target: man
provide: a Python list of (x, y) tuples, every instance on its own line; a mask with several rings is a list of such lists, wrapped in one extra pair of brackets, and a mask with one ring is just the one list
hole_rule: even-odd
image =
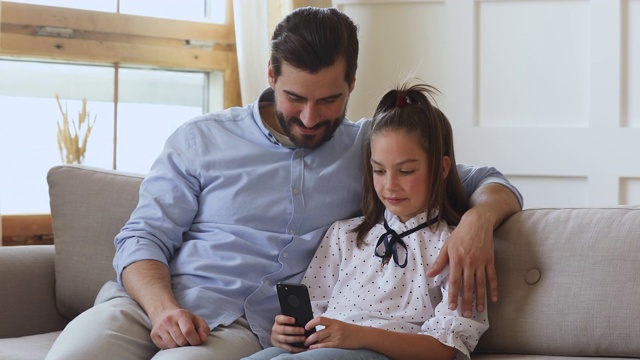
[[(302, 8), (293, 12), (279, 24), (274, 33), (268, 73), (270, 87), (256, 102), (244, 108), (234, 108), (196, 118), (180, 127), (170, 138), (141, 186), (139, 204), (115, 241), (118, 282), (107, 283), (96, 299), (97, 305), (72, 321), (51, 349), (47, 359), (238, 359), (269, 345), (272, 321), (279, 312), (275, 283), (300, 281), (326, 229), (336, 220), (358, 215), (361, 192), (363, 151), (369, 120), (353, 123), (344, 119), (349, 95), (354, 88), (358, 51), (357, 28), (349, 18), (335, 9)], [(483, 299), (488, 277), (492, 297), (497, 296), (493, 258), (492, 231), (507, 217), (520, 209), (519, 194), (496, 169), (459, 167), (474, 208), (466, 213), (443, 253), (451, 254), (452, 287), (457, 290), (462, 283), (463, 305), (470, 309), (474, 288)], [(431, 272), (437, 274), (448, 261), (445, 254)], [(458, 293), (451, 300), (457, 304)]]

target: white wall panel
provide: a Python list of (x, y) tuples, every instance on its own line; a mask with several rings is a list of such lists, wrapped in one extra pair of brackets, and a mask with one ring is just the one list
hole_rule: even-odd
[(624, 178), (624, 177), (620, 179), (620, 204), (629, 205), (636, 205), (640, 204), (640, 177), (632, 178)]
[[(585, 177), (566, 177), (560, 176), (556, 177), (550, 176), (530, 176), (519, 175), (515, 176), (509, 176), (510, 181), (520, 190), (525, 199), (524, 208), (555, 207), (574, 207), (589, 205), (589, 198), (588, 179)], [(542, 193), (546, 195), (541, 197), (534, 195)]]
[(390, 88), (410, 69), (417, 68), (418, 76), (440, 88), (443, 93), (437, 102), (453, 124), (457, 161), (477, 165), (492, 165), (508, 175), (525, 196), (525, 207), (640, 204), (640, 48), (640, 0), (334, 0), (334, 4), (353, 18), (360, 27), (361, 51), (356, 89), (351, 98), (348, 114), (352, 119), (370, 115), (382, 92)]
[(360, 45), (359, 66), (355, 92), (349, 103), (348, 117), (353, 120), (372, 116), (377, 102), (384, 93), (409, 77), (417, 77), (430, 84), (440, 88), (444, 81), (444, 58), (443, 54), (446, 38), (444, 24), (444, 1), (406, 2), (381, 2), (347, 1), (337, 7), (347, 13), (360, 27)]
[(477, 124), (481, 126), (578, 127), (587, 126), (589, 110), (589, 74), (590, 22), (589, 3), (585, 1), (500, 1), (496, 2), (478, 2), (477, 7), (478, 107)]
[(640, 0), (629, 0), (626, 7), (625, 21), (627, 30), (625, 38), (626, 42), (623, 46), (625, 46), (625, 62), (628, 74), (625, 85), (626, 91), (624, 102), (626, 113), (623, 120), (624, 125), (632, 127), (640, 128), (640, 98)]

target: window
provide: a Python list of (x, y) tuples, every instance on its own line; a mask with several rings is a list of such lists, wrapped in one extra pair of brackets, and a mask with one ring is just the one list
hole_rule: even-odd
[(218, 0), (154, 0), (152, 4), (146, 1), (134, 0), (12, 0), (12, 2), (26, 4), (49, 6), (106, 12), (118, 12), (124, 14), (163, 18), (178, 20), (185, 20), (203, 22), (212, 22), (222, 24), (226, 22), (226, 10), (227, 2)]
[[(0, 60), (0, 111), (3, 119), (0, 124), (0, 167), (5, 175), (0, 178), (0, 189), (7, 190), (2, 192), (2, 213), (48, 213), (46, 174), (51, 167), (63, 163), (57, 139), (58, 125), (62, 126), (63, 118), (54, 95), (59, 94), (61, 105), (68, 115), (68, 120), (77, 123), (83, 99), (87, 99), (88, 122), (94, 124), (88, 137), (84, 164), (102, 168), (115, 168), (129, 172), (146, 173), (150, 165), (161, 150), (165, 139), (182, 123), (208, 110), (207, 87), (209, 76), (202, 72), (194, 72), (124, 68), (119, 69), (118, 114), (116, 127), (113, 98), (114, 90), (114, 67), (27, 61)], [(85, 132), (85, 125), (80, 132), (80, 139)], [(9, 189), (22, 189), (15, 193)]]
[(136, 0), (32, 0), (17, 2), (0, 1), (0, 166), (3, 170), (0, 179), (0, 215), (49, 213), (46, 173), (50, 167), (63, 163), (57, 143), (57, 124), (63, 120), (55, 96), (59, 94), (61, 106), (67, 109), (69, 120), (76, 120), (85, 98), (90, 121), (95, 123), (88, 138), (84, 164), (97, 167), (145, 173), (159, 152), (168, 135), (184, 122), (204, 112), (240, 104), (233, 24), (224, 23), (231, 13), (231, 0), (196, 0), (143, 2)]

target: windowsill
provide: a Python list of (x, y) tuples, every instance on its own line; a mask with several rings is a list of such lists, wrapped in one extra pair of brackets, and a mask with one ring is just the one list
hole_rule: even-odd
[(39, 214), (35, 215), (6, 215), (2, 216), (2, 246), (31, 245), (48, 245), (53, 244), (53, 236), (51, 218), (51, 214)]

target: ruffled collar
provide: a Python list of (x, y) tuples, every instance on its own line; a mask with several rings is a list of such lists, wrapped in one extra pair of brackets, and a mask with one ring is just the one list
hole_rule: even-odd
[[(385, 210), (384, 214), (384, 218), (389, 226), (394, 230), (399, 233), (409, 230), (418, 226), (423, 223), (428, 221), (427, 212), (423, 211), (410, 219), (404, 224), (399, 218), (399, 217), (393, 214), (389, 211)], [(438, 217), (438, 211), (435, 211), (434, 217)]]

